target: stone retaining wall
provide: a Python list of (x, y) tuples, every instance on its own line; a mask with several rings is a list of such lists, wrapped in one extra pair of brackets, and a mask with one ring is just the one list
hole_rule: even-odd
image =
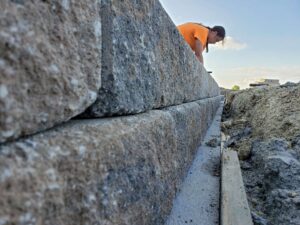
[[(120, 1), (108, 0), (79, 3), (73, 0), (55, 1), (11, 1), (5, 0), (0, 2), (1, 9), (0, 16), (0, 82), (0, 224), (67, 224), (136, 225), (163, 224), (172, 206), (172, 201), (202, 139), (220, 103), (219, 86), (197, 60), (157, 0), (143, 1)], [(116, 117), (95, 119), (109, 115), (120, 115)], [(69, 120), (85, 111), (78, 119)]]
[(172, 201), (183, 176), (197, 149), (220, 102), (218, 97), (159, 110), (155, 110), (134, 116), (104, 119), (84, 120), (75, 120), (70, 123), (19, 141), (1, 146), (0, 153), (1, 176), (0, 183), (0, 217), (2, 221), (18, 224), (126, 224), (162, 224), (172, 206)]
[(85, 115), (96, 117), (139, 113), (154, 108), (159, 108), (216, 96), (220, 94), (218, 86), (214, 80), (206, 71), (196, 58), (189, 47), (179, 33), (176, 27), (162, 7), (158, 0), (138, 1), (119, 1), (103, 0), (101, 10), (103, 45), (102, 68), (102, 86), (98, 93), (98, 99), (88, 110)]
[(164, 107), (216, 96), (220, 94), (218, 86), (214, 80), (197, 60), (160, 4), (158, 0), (140, 1), (122, 1), (104, 0), (100, 3), (95, 0), (90, 0), (84, 3), (79, 3), (73, 0), (42, 2), (38, 1), (28, 2), (3, 0), (0, 5), (4, 10), (0, 12), (0, 45), (1, 49), (0, 64), (1, 80), (0, 91), (0, 143), (38, 132), (52, 127), (81, 113), (97, 99), (95, 103), (85, 112), (84, 117), (97, 117), (132, 114), (143, 112), (151, 109)]

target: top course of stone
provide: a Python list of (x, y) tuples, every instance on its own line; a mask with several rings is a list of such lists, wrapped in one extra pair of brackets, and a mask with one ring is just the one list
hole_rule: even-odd
[(158, 0), (140, 1), (114, 1), (106, 0), (102, 2), (101, 10), (102, 28), (102, 86), (98, 93), (98, 97), (96, 103), (88, 109), (85, 116), (105, 116), (131, 114), (142, 112), (151, 109), (180, 104), (219, 95), (219, 88), (217, 84), (198, 61), (189, 47), (185, 42), (179, 33), (176, 27), (163, 8)]
[(76, 116), (88, 109), (84, 114), (85, 117), (97, 117), (133, 114), (152, 109), (189, 102), (219, 95), (219, 86), (196, 59), (193, 53), (178, 32), (176, 27), (162, 7), (158, 0), (138, 1), (89, 0), (85, 1), (66, 0), (62, 1), (14, 1), (2, 0), (0, 4), (0, 110), (0, 143), (45, 130)]

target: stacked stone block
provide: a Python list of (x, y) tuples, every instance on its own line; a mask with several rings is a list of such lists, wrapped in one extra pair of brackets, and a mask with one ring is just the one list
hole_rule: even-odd
[[(172, 206), (172, 201), (220, 102), (219, 87), (196, 58), (179, 34), (176, 28), (157, 0), (143, 1), (121, 1), (109, 0), (80, 2), (71, 0), (57, 1), (13, 1), (1, 0), (0, 25), (0, 82), (0, 172), (0, 224), (98, 224), (103, 225), (124, 224), (163, 224)], [(69, 120), (80, 114), (77, 119)]]
[(137, 113), (156, 108), (180, 104), (219, 95), (219, 90), (218, 86), (212, 77), (208, 75), (204, 68), (197, 60), (160, 4), (158, 0), (150, 0), (146, 3), (142, 1), (121, 1), (103, 0), (101, 11), (103, 42), (102, 69), (102, 79), (103, 83), (99, 91), (97, 100), (86, 112), (85, 116), (105, 116), (131, 114)]
[(15, 224), (142, 224), (162, 224), (171, 209), (173, 199), (188, 165), (192, 160), (195, 152), (207, 128), (220, 99), (216, 98), (175, 106), (162, 110), (153, 110), (138, 115), (104, 119), (76, 120), (46, 132), (2, 146), (0, 161), (1, 178), (0, 187), (0, 202), (1, 208), (0, 217), (3, 221)]
[(97, 94), (101, 81), (101, 29), (100, 4), (98, 0), (78, 1), (74, 0), (54, 1), (21, 1), (0, 0), (0, 7), (0, 114), (0, 143), (44, 130), (69, 119), (81, 113), (96, 100)]

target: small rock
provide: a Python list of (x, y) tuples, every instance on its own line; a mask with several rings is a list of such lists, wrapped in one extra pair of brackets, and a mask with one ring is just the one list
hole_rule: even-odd
[(210, 140), (211, 141), (206, 142), (206, 145), (210, 147), (215, 147), (220, 146), (220, 140), (216, 139), (218, 138), (214, 138)]
[(251, 212), (252, 218), (255, 225), (267, 225), (267, 220), (260, 216), (254, 212)]
[(235, 125), (245, 124), (249, 121), (248, 120), (244, 118), (242, 118), (234, 120), (232, 124)]
[(241, 169), (246, 170), (248, 170), (252, 168), (252, 166), (249, 162), (243, 161), (240, 162), (241, 168)]
[(293, 203), (299, 207), (300, 207), (300, 197), (295, 197), (297, 198), (293, 198), (292, 201)]
[(295, 192), (289, 192), (288, 195), (289, 197), (294, 198), (299, 195)]
[(225, 121), (221, 123), (221, 127), (222, 131), (223, 131), (230, 128), (232, 125), (232, 120), (228, 120), (226, 121)]
[(250, 145), (243, 145), (239, 147), (238, 152), (238, 156), (240, 160), (244, 160), (248, 159), (251, 155), (251, 149)]

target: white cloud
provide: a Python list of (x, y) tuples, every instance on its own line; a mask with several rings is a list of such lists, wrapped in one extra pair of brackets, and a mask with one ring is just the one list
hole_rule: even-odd
[(224, 44), (221, 43), (223, 42), (219, 42), (214, 45), (211, 46), (214, 48), (224, 50), (239, 50), (244, 49), (248, 46), (247, 45), (246, 43), (243, 43), (229, 36), (224, 38)]

